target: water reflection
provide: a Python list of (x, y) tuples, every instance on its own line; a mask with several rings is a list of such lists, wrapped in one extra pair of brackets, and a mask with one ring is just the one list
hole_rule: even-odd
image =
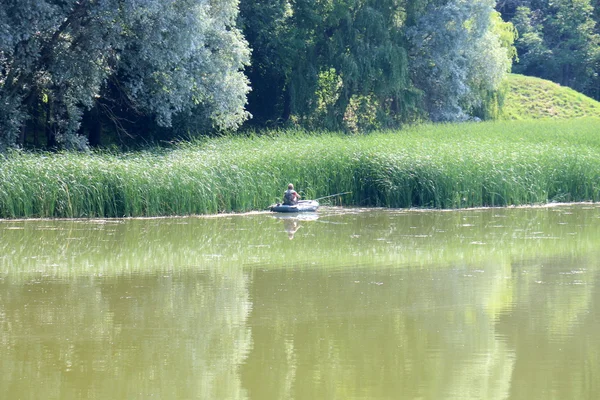
[[(4, 398), (84, 399), (262, 399), (364, 398), (481, 399), (592, 399), (600, 390), (598, 375), (600, 316), (600, 209), (593, 205), (530, 209), (467, 210), (453, 212), (325, 209), (314, 216), (278, 216), (267, 214), (206, 218), (76, 221), (2, 221), (0, 225), (0, 390)], [(286, 239), (292, 226), (294, 240)]]
[[(255, 306), (248, 322), (252, 328), (254, 347), (241, 372), (252, 399), (306, 398), (334, 398), (343, 397), (394, 398), (399, 393), (409, 394), (409, 398), (443, 399), (460, 398), (502, 399), (507, 396), (515, 355), (504, 341), (496, 337), (494, 324), (488, 313), (487, 287), (498, 285), (492, 274), (484, 274), (475, 281), (465, 278), (465, 267), (456, 267), (443, 272), (432, 279), (430, 271), (355, 270), (351, 276), (341, 271), (325, 272), (317, 270), (271, 271), (255, 271), (251, 293)], [(278, 368), (270, 368), (263, 360), (273, 360)], [(471, 290), (474, 283), (478, 290)]]
[(302, 226), (301, 222), (312, 221), (318, 220), (318, 213), (301, 213), (279, 214), (275, 214), (273, 217), (282, 221), (283, 223), (284, 229), (288, 236), (288, 240), (293, 240), (295, 234)]
[(0, 221), (0, 271), (24, 277), (28, 274), (35, 273), (64, 277), (86, 274), (107, 275), (155, 272), (172, 268), (236, 268), (266, 265), (270, 268), (289, 266), (289, 259), (296, 265), (359, 266), (433, 266), (454, 263), (474, 263), (491, 259), (509, 263), (512, 259), (552, 254), (589, 253), (597, 248), (599, 224), (598, 209), (579, 207), (450, 211), (407, 211), (357, 210), (341, 213), (336, 209), (319, 211), (317, 220), (307, 221), (297, 220), (300, 227), (292, 241), (280, 239), (286, 232), (281, 218), (274, 217), (271, 213), (210, 218), (181, 218), (79, 221)]
[(287, 220), (283, 220), (284, 226), (285, 229), (288, 235), (288, 239), (292, 240), (294, 237), (294, 235), (301, 226), (298, 222), (298, 220), (296, 219), (289, 219)]
[(514, 290), (519, 295), (514, 297), (514, 303), (509, 312), (500, 313), (496, 320), (498, 334), (502, 335), (518, 355), (515, 362), (511, 391), (511, 399), (541, 398), (562, 399), (568, 398), (594, 399), (600, 391), (600, 383), (594, 377), (599, 373), (597, 360), (600, 355), (600, 345), (597, 333), (600, 329), (600, 267), (600, 253), (593, 252), (585, 255), (569, 254), (559, 257), (522, 260), (513, 264)]
[(0, 391), (6, 399), (30, 398), (59, 399), (145, 399), (152, 398), (171, 399), (247, 399), (237, 369), (252, 348), (251, 333), (246, 323), (251, 307), (248, 295), (249, 276), (241, 271), (223, 273), (208, 273), (178, 272), (97, 279), (82, 278), (67, 282), (55, 281), (41, 277), (16, 285), (7, 277), (0, 285), (0, 341), (2, 345)]

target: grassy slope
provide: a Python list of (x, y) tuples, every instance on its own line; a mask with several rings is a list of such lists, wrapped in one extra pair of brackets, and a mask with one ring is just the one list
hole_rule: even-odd
[(503, 119), (517, 120), (551, 118), (576, 118), (589, 116), (600, 117), (600, 103), (574, 90), (543, 79), (515, 74), (510, 74), (506, 83), (507, 89), (503, 112)]

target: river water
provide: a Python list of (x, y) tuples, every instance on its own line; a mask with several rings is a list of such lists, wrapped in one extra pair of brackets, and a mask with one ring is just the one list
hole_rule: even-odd
[(207, 217), (109, 220), (0, 221), (0, 399), (258, 399), (599, 399), (600, 392), (600, 204), (579, 204), (548, 207), (435, 211), (324, 208), (315, 214), (280, 216), (269, 213)]

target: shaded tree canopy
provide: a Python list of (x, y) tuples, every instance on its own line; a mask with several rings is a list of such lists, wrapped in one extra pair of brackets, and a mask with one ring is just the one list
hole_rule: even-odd
[(249, 58), (249, 49), (239, 30), (235, 26), (238, 10), (236, 0), (20, 0), (0, 0), (0, 146), (5, 147), (24, 142), (29, 131), (36, 131), (41, 124), (46, 146), (58, 144), (68, 148), (85, 148), (87, 138), (79, 134), (83, 112), (96, 108), (110, 116), (112, 121), (118, 125), (121, 110), (149, 117), (159, 126), (170, 126), (175, 116), (199, 109), (203, 119), (220, 128), (236, 128), (249, 116), (244, 108), (249, 87), (242, 70)]
[(251, 65), (247, 69), (253, 89), (249, 99), (249, 110), (257, 118), (252, 122), (258, 125), (292, 123), (319, 128), (356, 130), (393, 126), (416, 120), (428, 119), (453, 121), (468, 118), (477, 107), (483, 108), (490, 99), (487, 92), (496, 90), (503, 76), (510, 68), (512, 39), (502, 40), (503, 31), (492, 0), (440, 0), (420, 1), (398, 0), (279, 0), (274, 2), (242, 0), (240, 4), (242, 28), (253, 49)]
[(334, 129), (342, 127), (346, 110), (351, 101), (361, 98), (389, 108), (391, 104), (381, 104), (386, 102), (401, 101), (402, 92), (408, 88), (406, 43), (402, 32), (406, 17), (406, 2), (395, 0), (356, 0), (340, 1), (290, 0), (268, 1), (242, 0), (240, 4), (241, 12), (241, 24), (253, 50), (251, 66), (247, 70), (253, 86), (249, 107), (258, 124), (286, 122), (291, 119), (300, 124)]
[(352, 132), (398, 126), (420, 120), (459, 121), (475, 117), (492, 118), (498, 106), (497, 87), (512, 64), (514, 33), (512, 25), (501, 20), (491, 0), (95, 0), (0, 0), (0, 147), (23, 146), (81, 148), (101, 143), (101, 135), (132, 135), (134, 141), (157, 140), (239, 128), (245, 121), (259, 128), (281, 125), (295, 125), (315, 129), (340, 129)]

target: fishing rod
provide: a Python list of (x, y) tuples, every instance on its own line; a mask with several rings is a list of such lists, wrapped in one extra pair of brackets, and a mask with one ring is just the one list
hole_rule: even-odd
[(331, 195), (322, 197), (313, 200), (315, 200), (316, 201), (332, 197), (339, 196), (352, 193), (350, 190), (349, 192), (345, 192)]

